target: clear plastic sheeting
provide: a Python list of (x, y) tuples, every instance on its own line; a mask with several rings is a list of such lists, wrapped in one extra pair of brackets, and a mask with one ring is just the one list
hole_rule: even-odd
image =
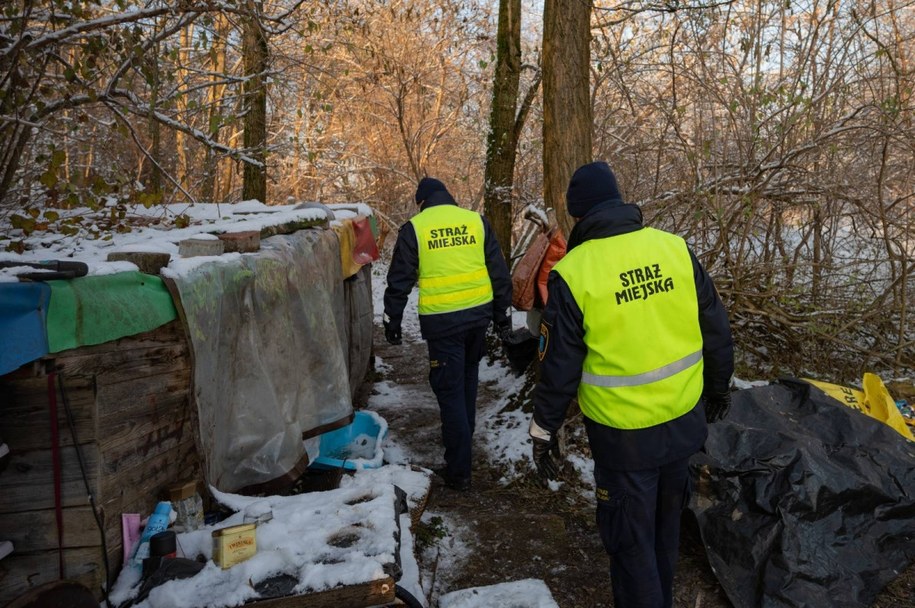
[(883, 423), (851, 409), (838, 406), (832, 398), (803, 381), (783, 380), (776, 384), (736, 392), (728, 418), (711, 426), (705, 449), (690, 460), (694, 479), (698, 479), (692, 504), (711, 566), (735, 608), (817, 606), (839, 608), (869, 606), (884, 586), (906, 569), (915, 557), (915, 446)]
[(309, 230), (264, 239), (258, 253), (214, 260), (174, 277), (186, 319), (195, 359), (194, 383), (207, 481), (220, 490), (229, 492), (274, 481), (308, 464), (302, 436), (317, 429), (328, 430), (348, 422), (352, 413), (347, 350), (346, 311), (338, 240), (332, 230)]

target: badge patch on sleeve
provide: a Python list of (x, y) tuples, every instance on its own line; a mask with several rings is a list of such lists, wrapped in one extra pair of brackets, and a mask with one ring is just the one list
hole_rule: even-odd
[(538, 349), (538, 358), (541, 362), (545, 357), (549, 343), (549, 329), (546, 323), (540, 323), (540, 333)]

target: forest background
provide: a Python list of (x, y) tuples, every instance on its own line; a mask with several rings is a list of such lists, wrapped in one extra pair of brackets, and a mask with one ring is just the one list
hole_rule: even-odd
[(0, 13), (0, 251), (26, 253), (30, 235), (46, 233), (62, 240), (103, 239), (138, 226), (137, 207), (162, 209), (155, 221), (164, 228), (188, 224), (187, 205), (258, 199), (273, 205), (293, 201), (366, 202), (377, 211), (383, 239), (416, 211), (411, 195), (424, 174), (442, 179), (462, 205), (487, 213), (509, 259), (522, 249), (530, 226), (522, 217), (528, 205), (548, 209), (567, 234), (570, 226), (562, 195), (574, 167), (594, 159), (609, 161), (627, 200), (641, 205), (646, 223), (684, 235), (713, 277), (732, 318), (742, 376), (811, 375), (835, 381), (856, 382), (864, 371), (910, 376), (915, 366), (915, 334), (911, 330), (915, 244), (915, 127), (913, 123), (915, 0), (618, 0), (434, 0), (223, 0), (164, 2), (29, 0), (3, 3)]

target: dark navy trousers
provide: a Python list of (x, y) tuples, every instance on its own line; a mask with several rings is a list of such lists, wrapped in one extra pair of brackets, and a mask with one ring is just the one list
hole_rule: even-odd
[(686, 507), (689, 497), (688, 457), (657, 468), (637, 471), (615, 471), (595, 465), (595, 478), (597, 489), (597, 522), (602, 542), (611, 559), (611, 579), (615, 608), (670, 608), (672, 604), (672, 587), (679, 546), (681, 510)]
[(479, 364), (485, 350), (486, 327), (476, 327), (442, 337), (427, 340), (430, 364), (429, 382), (439, 404), (442, 426), (442, 438), (445, 450), (444, 455), (449, 477), (457, 479), (469, 479), (471, 475), (471, 448), (475, 422)]

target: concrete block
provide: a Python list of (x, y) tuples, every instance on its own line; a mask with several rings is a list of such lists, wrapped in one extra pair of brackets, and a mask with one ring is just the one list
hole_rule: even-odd
[(169, 253), (155, 252), (113, 252), (108, 254), (107, 261), (127, 261), (135, 264), (141, 272), (154, 275), (158, 275), (161, 269), (169, 263), (171, 257)]
[(225, 250), (224, 242), (218, 238), (209, 239), (199, 238), (192, 238), (179, 241), (179, 254), (183, 257), (210, 256), (221, 255)]
[(225, 252), (236, 252), (245, 253), (258, 251), (260, 248), (260, 231), (243, 231), (239, 232), (226, 233), (218, 235), (219, 239), (225, 244)]

